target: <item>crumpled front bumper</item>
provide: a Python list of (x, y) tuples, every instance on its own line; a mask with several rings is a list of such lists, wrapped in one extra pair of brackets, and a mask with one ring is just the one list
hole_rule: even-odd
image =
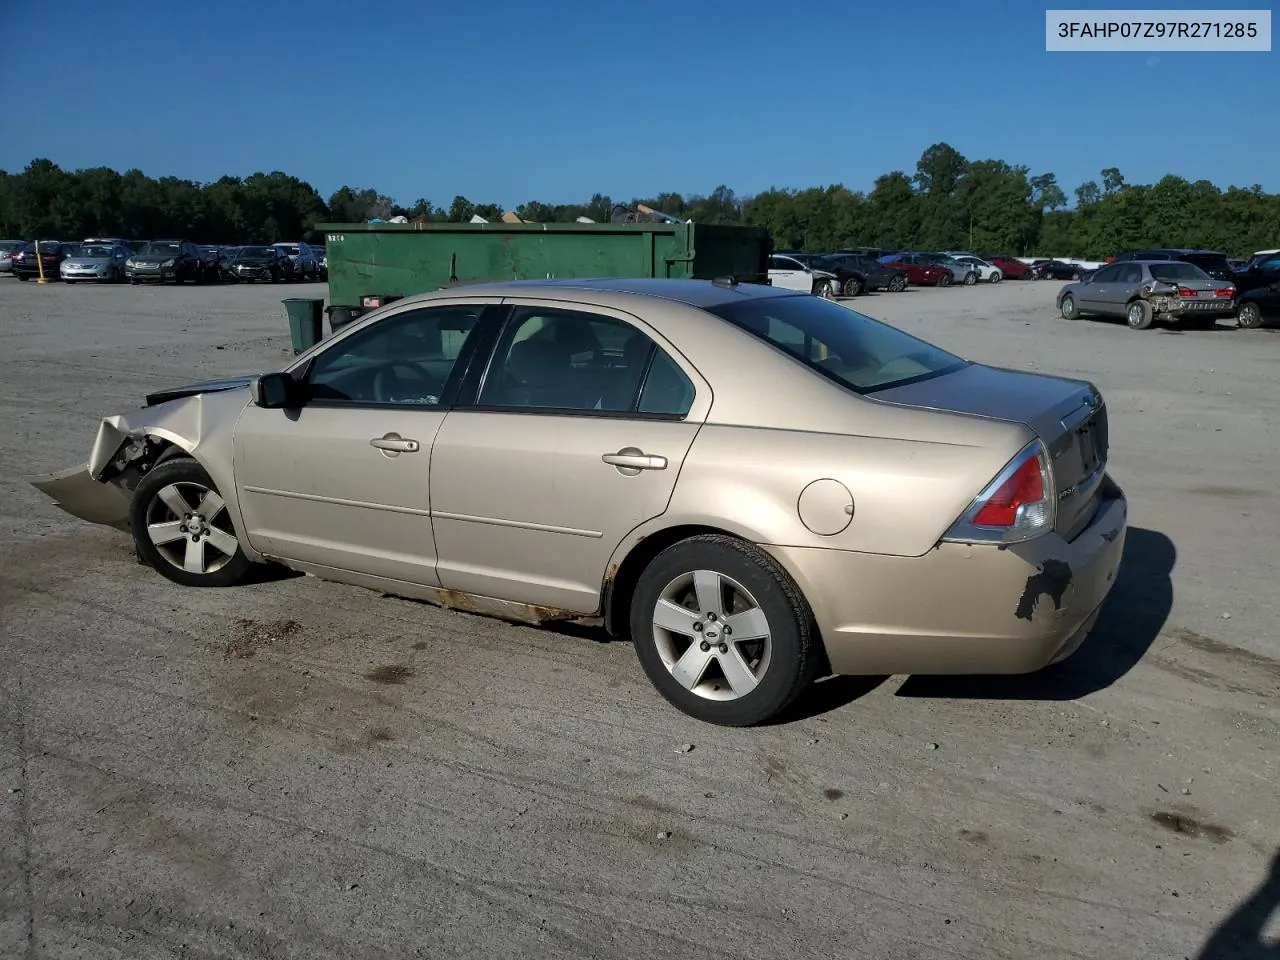
[(31, 479), (31, 484), (54, 501), (57, 506), (76, 517), (98, 524), (108, 525), (123, 530), (129, 530), (130, 493), (114, 483), (97, 481), (91, 475), (86, 464), (49, 475)]

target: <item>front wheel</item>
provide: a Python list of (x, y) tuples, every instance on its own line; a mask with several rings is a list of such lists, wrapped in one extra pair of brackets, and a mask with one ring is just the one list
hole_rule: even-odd
[(193, 459), (181, 458), (160, 463), (144, 476), (135, 489), (131, 507), (130, 524), (135, 545), (141, 557), (167, 579), (184, 586), (207, 587), (231, 586), (243, 580), (252, 565), (239, 543), (225, 503), (203, 466)]
[(940, 276), (937, 282), (938, 286), (946, 287), (952, 285), (953, 278), (950, 273), (945, 273)]
[(822, 280), (815, 283), (814, 294), (824, 299), (835, 300), (835, 289), (833, 283), (828, 280)]
[(989, 280), (990, 283), (995, 284), (1001, 282), (1002, 278), (1002, 274), (1000, 270), (996, 270), (991, 273)]
[(1150, 303), (1144, 300), (1136, 300), (1129, 304), (1126, 310), (1126, 322), (1131, 329), (1140, 330), (1148, 329), (1152, 324), (1154, 317), (1154, 313)]
[(1262, 316), (1259, 306), (1251, 301), (1240, 305), (1236, 319), (1238, 328), (1253, 329), (1262, 327)]
[(629, 618), (632, 638), (640, 663), (657, 690), (681, 711), (702, 721), (729, 726), (750, 726), (770, 720), (787, 708), (815, 678), (823, 658), (811, 611), (796, 585), (777, 561), (747, 542), (717, 534), (693, 537), (667, 548), (647, 566), (635, 588)]
[(977, 274), (974, 272), (970, 272), (965, 275), (964, 282), (965, 285), (970, 286), (976, 284), (977, 280)]
[(1060, 310), (1064, 319), (1071, 320), (1078, 319), (1080, 315), (1076, 304), (1072, 295), (1069, 294), (1064, 296), (1060, 305)]
[(862, 283), (856, 276), (845, 281), (843, 287), (843, 294), (847, 297), (854, 297), (859, 295), (862, 291)]

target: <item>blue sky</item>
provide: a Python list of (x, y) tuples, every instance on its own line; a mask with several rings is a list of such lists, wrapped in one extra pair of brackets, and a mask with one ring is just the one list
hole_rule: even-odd
[(744, 195), (769, 187), (838, 183), (862, 190), (891, 168), (912, 171), (924, 147), (945, 140), (970, 159), (998, 158), (1056, 174), (1067, 192), (1105, 166), (1118, 166), (1129, 182), (1151, 182), (1166, 173), (1280, 190), (1280, 53), (1045, 53), (1044, 5), (1015, 0), (894, 3), (788, 3), (649, 0), (618, 5), (582, 0), (498, 0), (461, 4), (436, 0), (136, 2), (6, 5), (0, 12), (0, 61), (5, 67), (5, 95), (0, 101), (0, 169), (17, 170), (38, 155), (70, 168), (101, 165), (201, 180), (279, 168), (309, 181), (326, 196), (341, 184), (375, 187), (406, 204), (421, 196), (443, 205), (458, 193), (478, 202), (578, 201), (597, 191), (622, 199), (665, 191), (708, 192), (722, 182)]

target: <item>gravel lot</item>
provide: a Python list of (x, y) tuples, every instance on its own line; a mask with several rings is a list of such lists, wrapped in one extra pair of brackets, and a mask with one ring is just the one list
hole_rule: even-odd
[(677, 714), (647, 684), (630, 649), (587, 630), (521, 628), (297, 576), (226, 591), (183, 590), (136, 563), (126, 536), (75, 521), (51, 505), (23, 479), (85, 460), (99, 416), (136, 406), (148, 388), (275, 366), (289, 355), (281, 298), (324, 287), (42, 287), (0, 278), (0, 486), (0, 957), (111, 958), (689, 957), (1262, 958), (1262, 948), (1204, 946), (1225, 924), (1254, 939), (1280, 896), (1280, 881), (1262, 886), (1280, 846), (1280, 594), (1274, 589), (1280, 455), (1273, 415), (1280, 365), (1280, 337), (1266, 331), (1133, 332), (1118, 324), (1061, 321), (1052, 308), (1056, 282), (1021, 283), (862, 297), (856, 306), (978, 361), (1092, 378), (1110, 402), (1113, 474), (1131, 497), (1131, 530), (1121, 577), (1095, 636), (1066, 664), (1027, 678), (825, 680), (790, 722), (752, 731), (711, 728)]

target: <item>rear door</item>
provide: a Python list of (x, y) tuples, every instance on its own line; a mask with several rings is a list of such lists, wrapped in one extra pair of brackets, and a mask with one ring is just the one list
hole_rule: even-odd
[(465, 407), (463, 398), (444, 420), (432, 452), (431, 498), (440, 583), (445, 588), (515, 602), (551, 607), (583, 615), (596, 613), (608, 562), (615, 549), (636, 526), (665, 512), (683, 461), (711, 405), (710, 387), (678, 352), (636, 317), (619, 311), (560, 302), (516, 299), (487, 369), (463, 390), (474, 399)]

